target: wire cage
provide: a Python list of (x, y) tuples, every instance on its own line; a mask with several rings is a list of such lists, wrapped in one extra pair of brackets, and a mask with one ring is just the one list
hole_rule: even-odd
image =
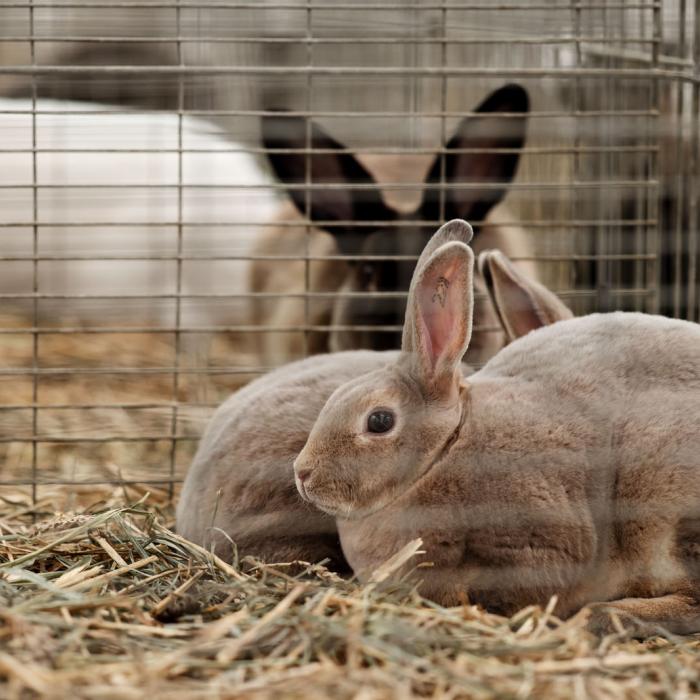
[[(208, 416), (227, 394), (272, 366), (318, 352), (396, 338), (396, 324), (342, 315), (343, 302), (405, 297), (405, 289), (350, 285), (381, 260), (411, 262), (418, 254), (404, 245), (407, 223), (433, 230), (458, 202), (477, 201), (468, 211), (483, 240), (504, 244), (510, 257), (555, 290), (577, 314), (626, 308), (698, 320), (698, 81), (700, 38), (698, 3), (690, 0), (381, 0), (370, 2), (291, 0), (262, 2), (161, 0), (80, 1), (11, 0), (0, 11), (0, 485), (30, 491), (35, 499), (56, 485), (86, 490), (109, 484), (147, 483), (173, 491), (185, 472)], [(510, 161), (515, 177), (504, 185), (483, 165), (495, 155)], [(355, 243), (382, 227), (394, 231), (393, 243), (377, 251)], [(488, 102), (504, 85), (521, 95), (521, 104)], [(451, 165), (460, 154), (468, 164), (466, 182), (451, 179)], [(430, 216), (417, 205), (434, 202)], [(454, 141), (464, 127), (472, 137)], [(527, 124), (520, 142), (512, 133)]]

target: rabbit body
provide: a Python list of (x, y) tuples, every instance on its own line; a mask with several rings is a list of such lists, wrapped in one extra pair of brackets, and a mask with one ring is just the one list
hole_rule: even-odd
[[(37, 262), (37, 282), (39, 294), (78, 296), (175, 295), (179, 283), (183, 295), (238, 294), (247, 291), (248, 262), (240, 260), (182, 260), (179, 274), (177, 256), (233, 257), (248, 254), (260, 231), (247, 223), (269, 223), (280, 210), (268, 176), (249, 153), (231, 151), (241, 147), (229, 141), (218, 127), (204, 120), (164, 113), (155, 114), (121, 109), (119, 114), (98, 114), (107, 108), (86, 103), (37, 99), (35, 122), (30, 99), (0, 99), (0, 183), (3, 187), (0, 214), (0, 257), (24, 258), (0, 263), (0, 294), (30, 294), (33, 290), (34, 221), (38, 222), (35, 254), (49, 258)], [(50, 319), (58, 312), (87, 323), (133, 320), (135, 311), (160, 325), (175, 325), (175, 302), (143, 299), (133, 302), (116, 299), (40, 301), (40, 314)], [(237, 316), (245, 320), (248, 309), (243, 302), (210, 298), (181, 300), (181, 325), (225, 325)], [(105, 256), (140, 259), (99, 260)], [(36, 180), (36, 213), (32, 186)]]
[(328, 567), (342, 571), (347, 569), (340, 547), (334, 518), (308, 506), (300, 497), (294, 485), (292, 465), (323, 405), (336, 388), (350, 379), (384, 366), (398, 356), (396, 352), (350, 351), (331, 355), (315, 356), (287, 365), (257, 379), (235, 393), (217, 409), (204, 434), (186, 478), (177, 508), (177, 531), (183, 536), (208, 548), (213, 544), (218, 555), (230, 561), (234, 553), (232, 540), (241, 554), (249, 553), (268, 561), (318, 561), (329, 558)]
[(422, 593), (444, 604), (459, 604), (461, 595), (508, 614), (533, 601), (545, 603), (553, 593), (559, 596), (559, 611), (566, 615), (588, 602), (661, 595), (700, 573), (700, 550), (689, 556), (700, 540), (700, 328), (688, 323), (634, 314), (615, 313), (579, 318), (536, 331), (508, 347), (464, 383), (462, 402), (465, 418), (447, 454), (392, 504), (365, 519), (338, 521), (344, 553), (355, 572), (370, 572), (412, 538), (421, 537), (432, 568), (421, 569)]
[[(441, 604), (458, 604), (467, 597), (493, 610), (510, 614), (523, 605), (558, 597), (557, 612), (566, 616), (586, 604), (597, 604), (596, 615), (603, 615), (605, 604), (638, 621), (645, 632), (660, 623), (677, 632), (700, 631), (700, 430), (700, 327), (687, 322), (633, 313), (613, 313), (568, 320), (534, 331), (505, 348), (480, 371), (466, 379), (454, 369), (471, 335), (473, 253), (460, 240), (460, 226), (452, 221), (437, 232), (418, 263), (411, 288), (401, 356), (395, 363), (339, 387), (324, 407), (294, 467), (299, 493), (318, 507), (337, 516), (343, 550), (351, 567), (362, 579), (410, 540), (421, 536), (425, 546), (419, 591)], [(375, 435), (368, 418), (377, 411), (394, 416), (389, 431)]]

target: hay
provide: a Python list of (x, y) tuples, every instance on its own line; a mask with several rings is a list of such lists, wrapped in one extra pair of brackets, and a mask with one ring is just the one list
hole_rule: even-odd
[(33, 505), (20, 499), (7, 499), (0, 508), (0, 696), (10, 698), (217, 698), (403, 698), (420, 697), (483, 698), (680, 698), (700, 695), (700, 638), (658, 638), (640, 644), (619, 634), (598, 641), (584, 631), (585, 612), (563, 623), (535, 606), (506, 619), (466, 605), (451, 609), (436, 607), (418, 597), (408, 583), (387, 583), (392, 564), (386, 564), (369, 586), (343, 580), (318, 565), (305, 565), (301, 573), (285, 564), (261, 565), (246, 574), (174, 535), (166, 526), (171, 523), (172, 511), (156, 499), (142, 500), (129, 507), (115, 498), (96, 509), (53, 514), (51, 501)]
[[(198, 438), (215, 407), (234, 390), (251, 380), (257, 373), (207, 374), (205, 370), (225, 367), (254, 368), (259, 363), (236, 334), (215, 333), (193, 337), (183, 334), (179, 355), (176, 351), (175, 333), (41, 334), (35, 349), (30, 319), (19, 314), (0, 313), (0, 329), (14, 332), (0, 334), (0, 422), (0, 462), (3, 466), (0, 482), (27, 481), (32, 475), (33, 450), (29, 440), (34, 433), (38, 436), (36, 481), (169, 480), (173, 445), (169, 437), (175, 433), (179, 438), (174, 455), (174, 477), (182, 477), (193, 455)], [(42, 370), (66, 369), (60, 373), (39, 375), (36, 386), (36, 417), (30, 407), (35, 403), (32, 373), (36, 351), (36, 366)], [(186, 370), (197, 369), (196, 373), (182, 373), (176, 387), (172, 372), (160, 371), (177, 365)], [(104, 372), (105, 368), (130, 370), (126, 374)], [(72, 319), (62, 319), (69, 326)], [(72, 408), (85, 405), (92, 408)]]

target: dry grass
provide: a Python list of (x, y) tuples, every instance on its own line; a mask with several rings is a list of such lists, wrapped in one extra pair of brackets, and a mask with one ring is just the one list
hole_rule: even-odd
[[(181, 351), (177, 357), (174, 333), (39, 334), (36, 349), (36, 365), (42, 371), (66, 370), (38, 376), (35, 401), (32, 375), (26, 371), (33, 367), (35, 350), (30, 320), (20, 314), (0, 314), (0, 328), (18, 332), (0, 334), (0, 420), (0, 438), (14, 440), (0, 442), (0, 483), (31, 478), (33, 457), (30, 439), (35, 433), (40, 439), (37, 449), (37, 481), (114, 479), (135, 480), (169, 478), (173, 444), (169, 437), (174, 434), (180, 438), (173, 459), (176, 476), (182, 476), (190, 462), (198, 439), (215, 405), (256, 374), (205, 374), (201, 369), (222, 367), (247, 368), (259, 365), (240, 339), (220, 334), (181, 337)], [(181, 374), (176, 385), (173, 374), (159, 371), (176, 365), (197, 372)], [(103, 372), (107, 369), (129, 369), (127, 374)], [(30, 408), (36, 403), (36, 415)], [(104, 443), (95, 441), (107, 437)]]
[(534, 606), (506, 620), (468, 605), (451, 609), (436, 607), (418, 597), (408, 583), (391, 584), (383, 580), (392, 568), (391, 563), (366, 587), (342, 580), (319, 565), (307, 565), (299, 575), (287, 564), (260, 566), (245, 574), (170, 532), (171, 510), (157, 497), (125, 507), (121, 491), (119, 496), (83, 512), (53, 513), (54, 499), (33, 506), (19, 497), (5, 499), (0, 511), (0, 696), (4, 698), (215, 698), (401, 698), (424, 697), (479, 698), (679, 698), (700, 696), (700, 638), (657, 638), (640, 644), (620, 634), (597, 641), (584, 630), (585, 612), (564, 623)]

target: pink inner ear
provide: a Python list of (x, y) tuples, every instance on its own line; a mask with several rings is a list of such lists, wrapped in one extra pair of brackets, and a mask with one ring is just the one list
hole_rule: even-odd
[(459, 296), (459, 291), (455, 288), (459, 270), (458, 261), (454, 261), (426, 274), (421, 282), (418, 293), (419, 322), (421, 327), (419, 333), (423, 341), (423, 348), (433, 368), (454, 339), (456, 335), (459, 322), (457, 315), (460, 311), (460, 305), (456, 300)]

